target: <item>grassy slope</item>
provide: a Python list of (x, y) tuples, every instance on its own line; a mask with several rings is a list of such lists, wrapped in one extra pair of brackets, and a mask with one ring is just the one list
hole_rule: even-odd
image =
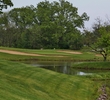
[(62, 74), (57, 73), (43, 69), (34, 67), (27, 65), (24, 64), (7, 61), (0, 60), (0, 100), (95, 100), (97, 91), (96, 89), (97, 87), (93, 82), (86, 78), (83, 78), (74, 76), (70, 76)]
[(110, 69), (110, 62), (106, 62), (102, 61), (104, 62), (87, 62), (75, 63), (72, 65), (74, 68), (78, 68), (91, 69)]
[(95, 74), (91, 76), (87, 76), (87, 77), (92, 79), (97, 83), (99, 83), (103, 85), (106, 85), (106, 90), (108, 97), (108, 99), (106, 100), (110, 100), (110, 62), (83, 62), (81, 63), (76, 63), (72, 65), (74, 67), (72, 68), (84, 69), (89, 70), (87, 71), (92, 70), (93, 72), (97, 71), (96, 72)]

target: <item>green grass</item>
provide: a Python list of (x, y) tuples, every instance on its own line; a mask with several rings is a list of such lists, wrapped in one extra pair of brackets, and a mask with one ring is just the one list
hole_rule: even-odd
[[(73, 61), (89, 61), (100, 60), (104, 59), (101, 57), (97, 57), (95, 53), (91, 52), (82, 52), (82, 54), (74, 54), (62, 52), (57, 52), (60, 50), (54, 49), (56, 50), (52, 49), (48, 50), (50, 49), (37, 50), (39, 49), (35, 50), (37, 49), (26, 49), (14, 48), (0, 47), (0, 49), (9, 50), (13, 50), (27, 53), (31, 53), (44, 55), (45, 56), (36, 57), (30, 56), (32, 57), (28, 56), (22, 56), (16, 55), (19, 59), (19, 61), (21, 57), (21, 61), (23, 59), (30, 59), (45, 60), (61, 60), (66, 61), (64, 60)], [(7, 54), (9, 59), (11, 58), (12, 59), (16, 60), (15, 55), (14, 56)], [(71, 52), (74, 50), (65, 50), (67, 51), (71, 51)], [(0, 57), (0, 59), (5, 58), (3, 57), (4, 56)], [(0, 55), (3, 55), (3, 53), (0, 53)], [(58, 56), (64, 56), (62, 57), (56, 57)]]
[(83, 100), (95, 100), (97, 96), (97, 89), (98, 83), (97, 85), (92, 81), (86, 78), (82, 77), (75, 76), (71, 76), (63, 74), (58, 73), (44, 69), (30, 66), (25, 64), (13, 62), (8, 61), (0, 60), (0, 100)]
[(83, 62), (75, 63), (71, 66), (75, 68), (79, 68), (84, 69), (82, 68), (87, 69), (100, 69), (98, 70), (105, 69), (110, 69), (110, 62), (106, 62), (102, 61), (104, 62)]
[(44, 50), (36, 49), (27, 49), (15, 48), (1, 47), (0, 48), (1, 49), (8, 50), (21, 51), (19, 52), (31, 53), (45, 55), (51, 55), (49, 56), (54, 55), (58, 56), (59, 54), (62, 55), (69, 55), (66, 53), (58, 52), (57, 48), (56, 50), (52, 49), (42, 49)]
[[(0, 100), (95, 100), (98, 96), (98, 88), (100, 88), (100, 85), (103, 84), (108, 83), (108, 91), (110, 91), (110, 84), (109, 86), (110, 80), (110, 74), (109, 72), (105, 73), (104, 72), (95, 74), (96, 75), (90, 76), (72, 76), (58, 73), (44, 69), (30, 66), (25, 64), (14, 62), (12, 61), (17, 60), (15, 61), (22, 60), (43, 60), (48, 61), (46, 60), (54, 61), (58, 60), (59, 61), (77, 61), (77, 62), (71, 66), (75, 68), (94, 69), (108, 69), (110, 65), (110, 62), (90, 62), (91, 61), (99, 60), (99, 61), (103, 60), (103, 58), (99, 56), (97, 57), (95, 53), (91, 52), (87, 52), (82, 51), (82, 54), (73, 54), (61, 52), (58, 52), (58, 50), (50, 50), (46, 49), (42, 50), (28, 49), (12, 48), (0, 47), (0, 49), (11, 50), (12, 50), (29, 53), (33, 53), (37, 54), (46, 55), (46, 56), (39, 57), (19, 55), (15, 55), (6, 53), (1, 53), (0, 51)], [(54, 56), (65, 56), (63, 57), (52, 57)], [(71, 50), (65, 50), (68, 51), (73, 51)], [(82, 63), (78, 62), (79, 61), (83, 62)], [(96, 79), (95, 81), (92, 79)], [(84, 62), (87, 61), (89, 61), (88, 62)]]
[(5, 53), (0, 52), (0, 59), (3, 60), (19, 60), (32, 59), (36, 58), (37, 57), (30, 56), (18, 55), (16, 55)]
[[(108, 61), (104, 62), (83, 62), (75, 63), (71, 66), (74, 68), (78, 69), (82, 69), (90, 71), (93, 71), (94, 74), (93, 75), (85, 76), (88, 77), (90, 79), (91, 79), (95, 82), (97, 83), (95, 84), (99, 83), (103, 85), (106, 85), (106, 90), (108, 97), (108, 99), (106, 100), (110, 100), (110, 62), (106, 62)], [(100, 92), (99, 94), (101, 94)]]

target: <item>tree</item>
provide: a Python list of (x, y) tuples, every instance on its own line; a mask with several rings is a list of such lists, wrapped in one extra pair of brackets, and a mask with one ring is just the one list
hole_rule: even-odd
[[(92, 33), (91, 31), (93, 37), (95, 38), (94, 42), (93, 42), (88, 46), (91, 47), (94, 51), (98, 52), (103, 56), (104, 60), (105, 61), (106, 61), (108, 56), (110, 52), (110, 24), (105, 24), (109, 22), (106, 22), (102, 23), (101, 20), (97, 19), (99, 20), (96, 22), (99, 22), (94, 25), (96, 27), (92, 28), (94, 29)], [(92, 37), (91, 38), (92, 40)]]
[(83, 41), (82, 41), (84, 46), (89, 46), (93, 43), (95, 42), (92, 40), (94, 40), (92, 32), (88, 31), (90, 30), (84, 29), (82, 36), (83, 37)]
[[(107, 57), (110, 52), (110, 31), (108, 31), (107, 32), (106, 27), (102, 27), (100, 30), (101, 37), (97, 39), (97, 41), (98, 42), (94, 43), (94, 48), (93, 49), (97, 52), (99, 52), (103, 57), (105, 62), (107, 59)], [(110, 29), (110, 26), (109, 27)]]
[(80, 32), (81, 31), (75, 30), (74, 29), (74, 34), (72, 33), (68, 35), (68, 44), (70, 49), (76, 50), (80, 50), (82, 48), (83, 44), (82, 40), (82, 36)]
[[(79, 29), (84, 27), (84, 22), (88, 20), (89, 20), (89, 18), (86, 13), (84, 13), (81, 15), (78, 14), (78, 8), (74, 7), (73, 6), (72, 4), (67, 1), (63, 0), (59, 0), (59, 2), (53, 1), (55, 2), (50, 3), (49, 1), (45, 0), (45, 1), (38, 3), (37, 7), (31, 6), (33, 5), (20, 8), (15, 8), (10, 11), (6, 14), (4, 14), (4, 13), (0, 15), (0, 23), (1, 29), (0, 36), (2, 36), (0, 41), (2, 42), (3, 38), (8, 36), (9, 35), (11, 34), (12, 37), (14, 37), (14, 38), (6, 38), (6, 40), (4, 39), (5, 44), (8, 46), (8, 45), (7, 41), (11, 41), (10, 42), (9, 46), (19, 47), (26, 48), (48, 48), (75, 49), (80, 49), (82, 46), (82, 41), (81, 43), (82, 37), (81, 33)], [(12, 45), (12, 39), (13, 39), (14, 43)], [(12, 29), (12, 33), (11, 31)]]
[[(74, 43), (73, 45), (75, 45), (75, 44), (74, 40), (76, 41), (74, 38), (72, 42), (72, 40), (71, 38), (71, 42), (68, 43), (68, 41), (71, 37), (69, 36), (73, 36), (73, 35), (70, 34), (74, 34), (74, 37), (75, 38), (76, 38), (75, 36), (77, 36), (75, 32), (77, 32), (75, 31), (79, 29), (77, 28), (81, 28), (84, 27), (84, 21), (90, 20), (89, 19), (89, 18), (86, 13), (84, 13), (80, 16), (77, 11), (78, 10), (75, 6), (74, 8), (73, 5), (67, 1), (63, 0), (59, 0), (59, 2), (53, 1), (55, 2), (50, 3), (49, 1), (45, 0), (44, 2), (40, 2), (37, 6), (37, 15), (38, 21), (40, 26), (44, 28), (44, 29), (41, 30), (45, 32), (41, 32), (45, 34), (43, 34), (44, 39), (44, 43), (50, 44), (54, 42), (56, 43), (53, 44), (57, 44), (57, 47), (65, 49), (68, 49), (70, 47), (69, 44), (70, 43)], [(56, 38), (56, 42), (55, 41)]]
[(0, 0), (0, 13), (2, 13), (2, 9), (7, 9), (8, 6), (11, 6), (9, 7), (13, 6), (13, 2), (12, 4), (11, 0)]
[(35, 20), (36, 16), (35, 17), (34, 8), (35, 10), (34, 6), (30, 5), (32, 6), (28, 6), (20, 8), (16, 8), (12, 9), (9, 13), (9, 21), (14, 24), (15, 27), (18, 28), (23, 29), (21, 30), (32, 27), (33, 24), (35, 24)]
[(43, 44), (42, 38), (42, 34), (40, 26), (36, 25), (34, 26), (33, 27), (29, 29), (31, 36), (30, 34), (30, 39), (27, 41), (30, 41), (30, 48), (36, 48), (37, 49), (42, 48), (44, 43)]

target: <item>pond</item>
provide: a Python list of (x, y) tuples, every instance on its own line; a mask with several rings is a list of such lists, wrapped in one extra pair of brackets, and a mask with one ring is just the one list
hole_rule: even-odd
[(70, 75), (93, 75), (93, 73), (97, 73), (95, 71), (91, 70), (76, 69), (75, 69), (70, 66), (74, 63), (76, 62), (58, 62), (54, 61), (56, 62), (46, 61), (25, 61), (24, 63), (30, 64), (31, 65), (35, 67), (39, 67), (43, 68), (57, 72)]

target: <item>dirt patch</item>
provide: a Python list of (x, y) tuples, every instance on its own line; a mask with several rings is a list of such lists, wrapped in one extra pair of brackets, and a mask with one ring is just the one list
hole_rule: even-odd
[(0, 48), (0, 52), (11, 54), (20, 55), (33, 56), (45, 56), (49, 57), (47, 56), (54, 57), (65, 57), (63, 56), (59, 56), (47, 55), (34, 54), (33, 54), (22, 52), (9, 50), (1, 50)]
[(103, 56), (101, 54), (96, 54), (95, 56), (99, 57)]
[(61, 52), (74, 54), (83, 54), (81, 52), (71, 51), (60, 50), (56, 52)]
[(24, 53), (22, 52), (9, 50), (0, 50), (0, 52), (12, 54), (21, 55), (34, 56), (42, 56), (44, 55), (34, 54)]

